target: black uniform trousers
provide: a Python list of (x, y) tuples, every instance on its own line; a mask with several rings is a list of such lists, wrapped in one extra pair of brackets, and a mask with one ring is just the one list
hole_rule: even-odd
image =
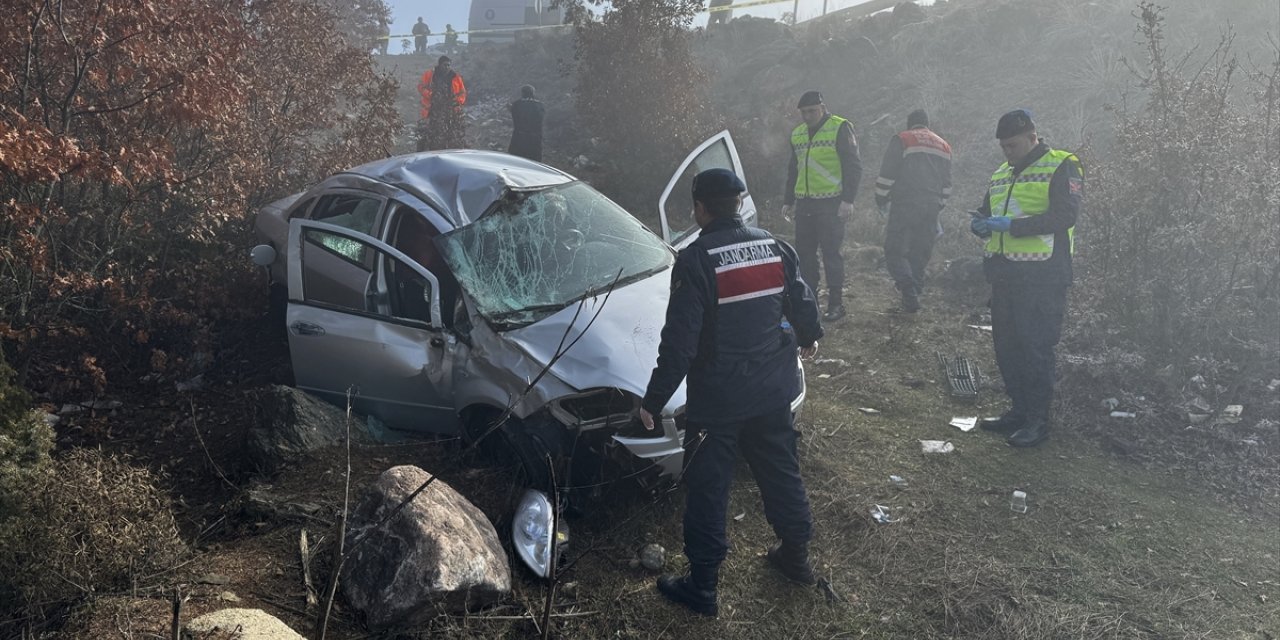
[[(812, 519), (796, 453), (797, 434), (793, 427), (791, 411), (787, 408), (733, 423), (687, 427), (685, 437), (689, 458), (683, 478), (687, 493), (683, 526), (685, 553), (692, 567), (717, 568), (727, 554), (726, 515), (737, 453), (740, 449), (748, 463), (759, 487), (766, 518), (779, 538), (791, 544), (803, 545), (808, 543), (812, 534)], [(705, 435), (694, 447), (700, 431)]]
[(1060, 338), (1066, 304), (1067, 287), (1063, 285), (1042, 286), (1038, 285), (997, 283), (992, 285), (991, 312), (995, 355), (1014, 413), (1024, 416), (1035, 416), (1047, 418), (1052, 401), (1056, 366), (1055, 348)]
[(886, 225), (884, 249), (884, 255), (886, 267), (898, 290), (907, 293), (923, 291), (925, 270), (930, 260), (937, 235), (937, 225), (940, 206), (927, 204), (895, 204), (891, 205)]
[(820, 280), (819, 267), (819, 249), (827, 281), (828, 307), (841, 306), (844, 278), (844, 263), (841, 253), (845, 232), (845, 222), (838, 214), (840, 198), (816, 199), (797, 199), (795, 211), (795, 248), (798, 255), (801, 277), (816, 294)]

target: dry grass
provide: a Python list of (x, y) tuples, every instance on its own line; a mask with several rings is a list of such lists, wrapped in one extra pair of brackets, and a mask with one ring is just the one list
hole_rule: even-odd
[(172, 566), (185, 551), (170, 506), (170, 496), (157, 486), (157, 477), (144, 468), (132, 466), (126, 460), (94, 450), (78, 449), (55, 461), (49, 473), (40, 475), (30, 486), (26, 513), (3, 523), (4, 554), (0, 555), (0, 575), (17, 613), (40, 620), (45, 614), (91, 595), (126, 591), (149, 585), (146, 578)]

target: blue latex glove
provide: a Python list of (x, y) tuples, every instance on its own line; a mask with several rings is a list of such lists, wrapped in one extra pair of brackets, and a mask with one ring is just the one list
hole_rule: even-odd
[(1011, 226), (1012, 218), (998, 216), (989, 218), (986, 221), (986, 228), (992, 232), (1008, 232)]
[(987, 225), (989, 218), (979, 217), (973, 217), (970, 225), (970, 229), (973, 234), (981, 238), (987, 238), (992, 234)]

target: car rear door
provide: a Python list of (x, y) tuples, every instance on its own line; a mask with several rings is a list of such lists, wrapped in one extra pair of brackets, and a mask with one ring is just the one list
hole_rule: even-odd
[[(347, 389), (353, 388), (354, 407), (398, 429), (446, 433), (455, 431), (457, 423), (452, 398), (452, 366), (456, 340), (445, 331), (441, 319), (439, 283), (435, 275), (398, 250), (370, 236), (342, 226), (298, 218), (290, 222), (287, 258), (289, 300), (287, 310), (288, 337), (296, 386), (345, 406)], [(332, 269), (334, 258), (344, 261), (343, 278), (335, 282)]]
[[(723, 168), (733, 170), (747, 184), (741, 161), (729, 131), (725, 129), (699, 145), (681, 164), (667, 185), (659, 201), (659, 209), (663, 239), (678, 249), (682, 248), (698, 237), (698, 228), (692, 219), (693, 203), (691, 193), (693, 177), (702, 171), (713, 168)], [(749, 226), (755, 226), (757, 218), (755, 206), (749, 191), (744, 197), (741, 215)]]

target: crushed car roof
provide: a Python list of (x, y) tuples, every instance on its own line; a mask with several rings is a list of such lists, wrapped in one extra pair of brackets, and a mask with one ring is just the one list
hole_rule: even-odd
[(392, 185), (414, 195), (439, 208), (457, 224), (464, 225), (475, 220), (507, 189), (527, 189), (562, 184), (576, 180), (572, 176), (542, 164), (503, 153), (475, 150), (449, 150), (396, 156), (360, 165), (341, 173), (358, 175)]

